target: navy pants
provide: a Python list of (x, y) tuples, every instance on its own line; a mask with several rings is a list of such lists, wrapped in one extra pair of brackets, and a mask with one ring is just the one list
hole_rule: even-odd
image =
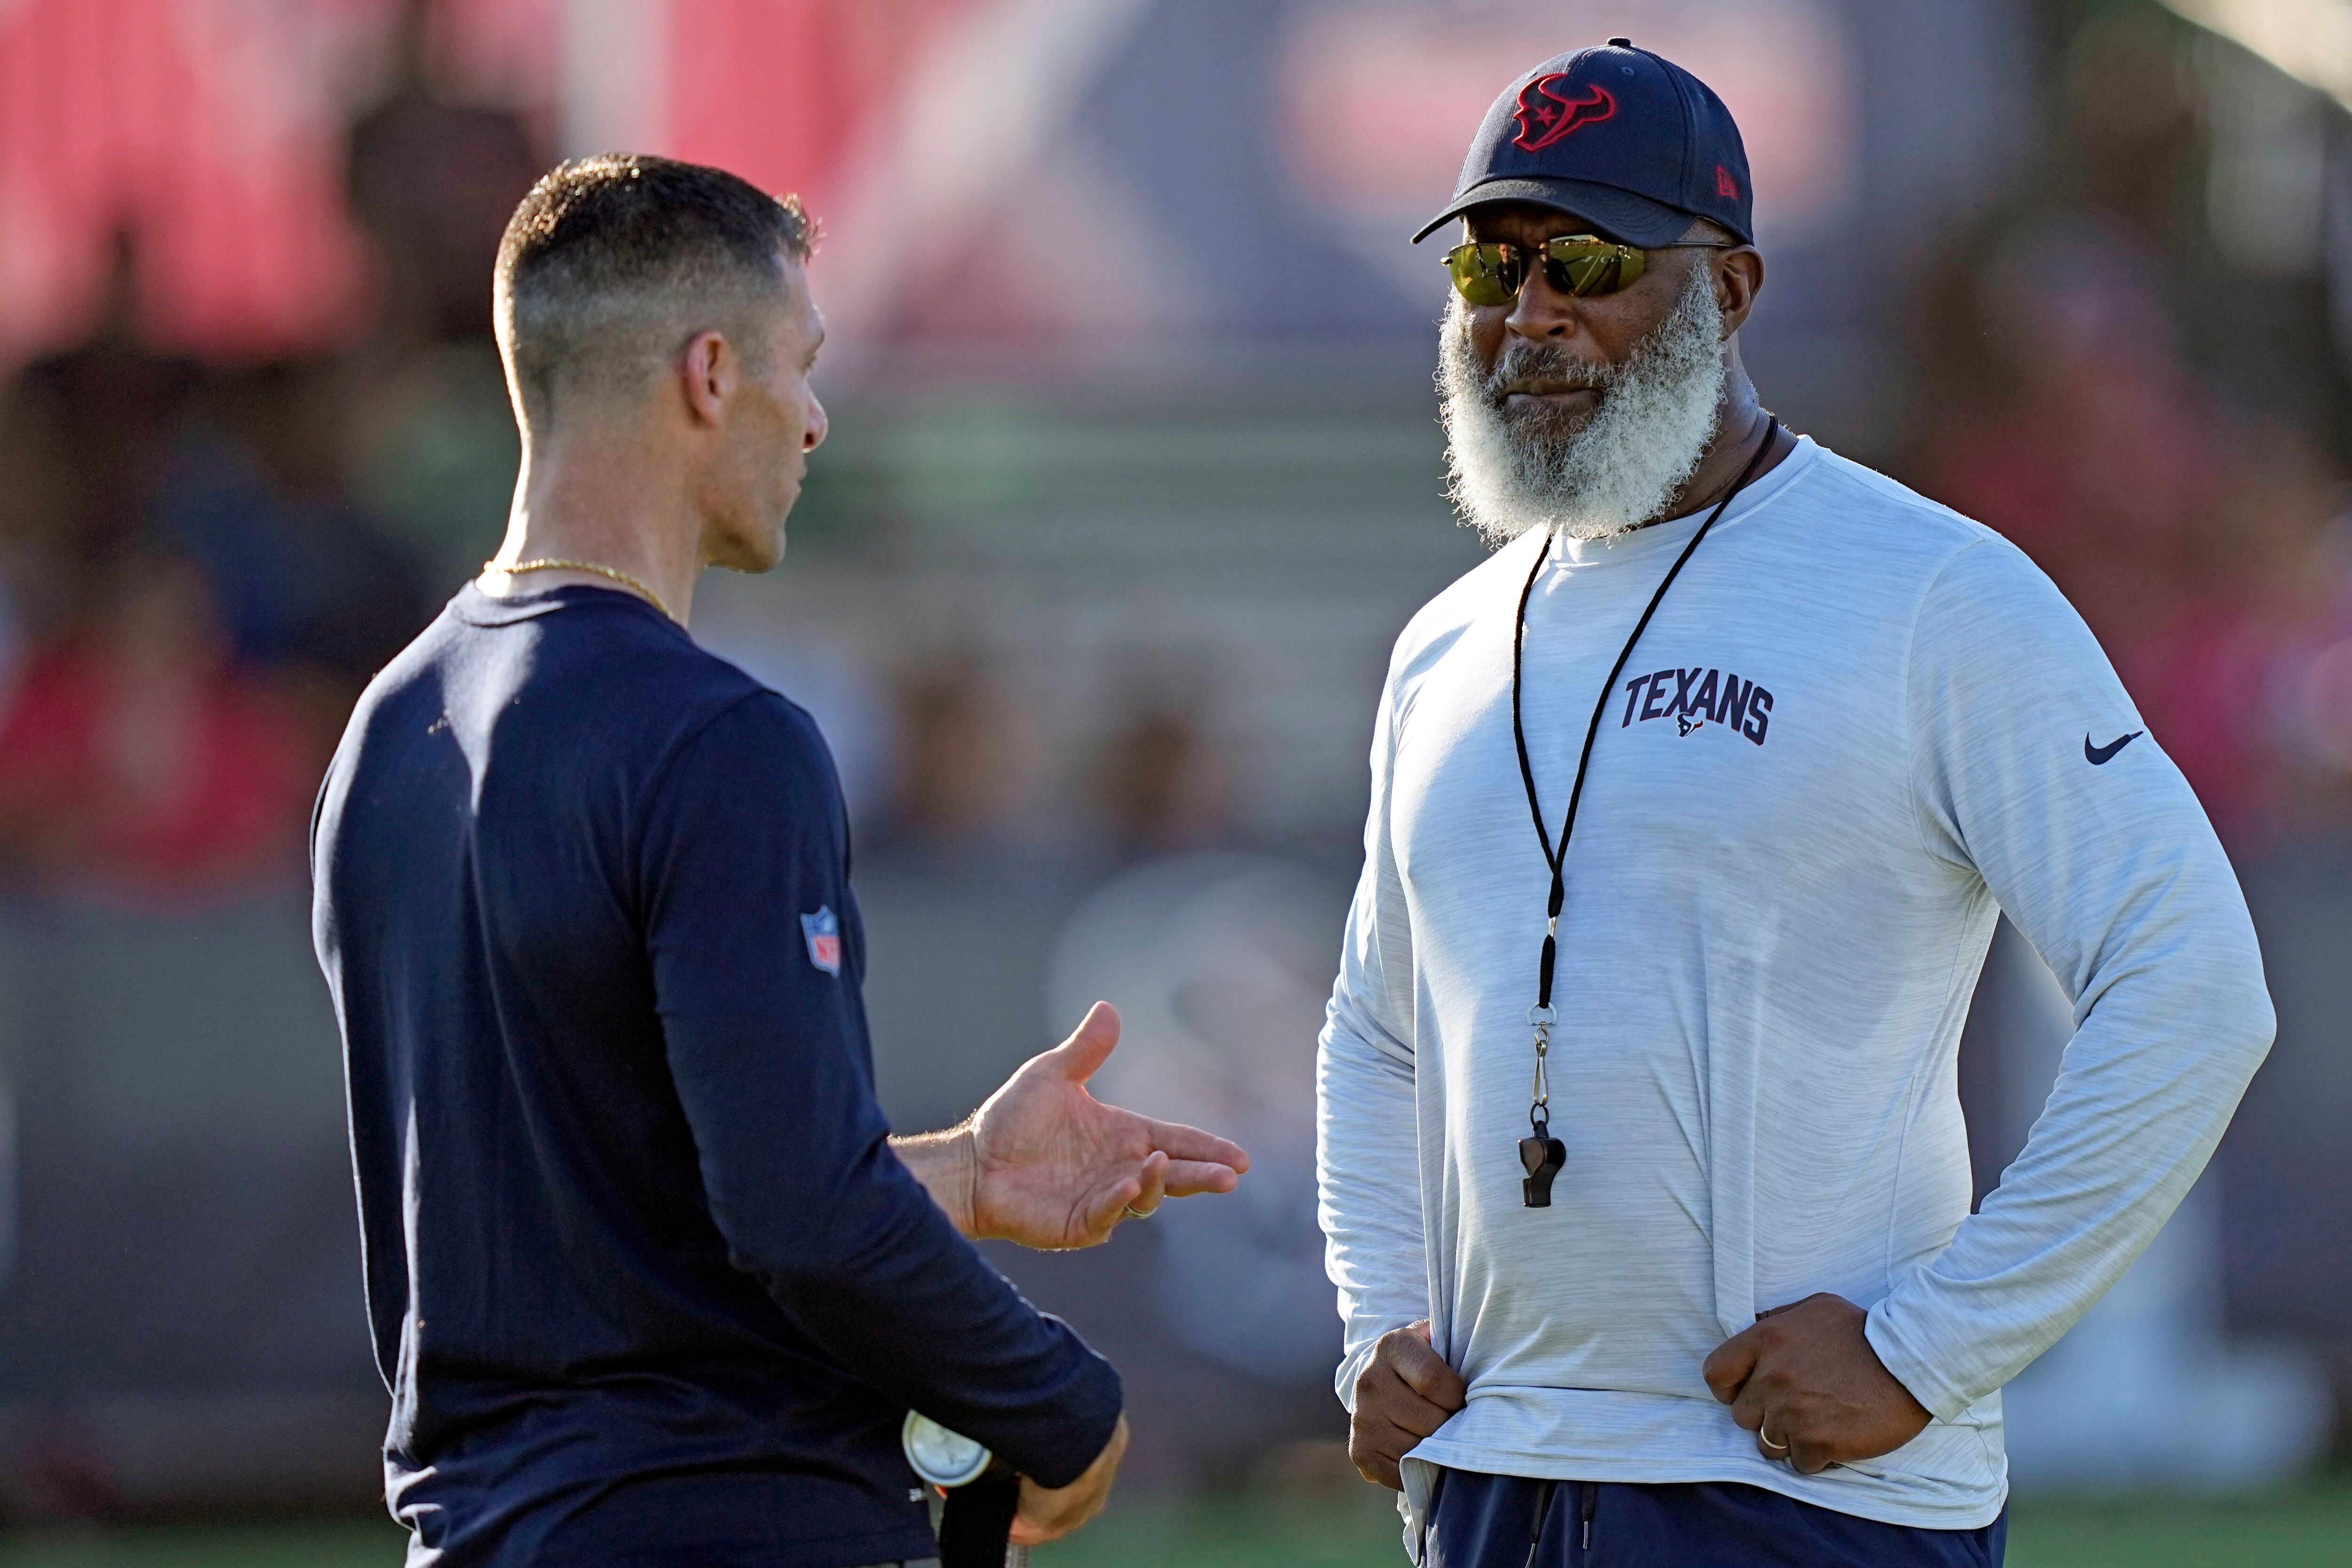
[(1973, 1531), (1906, 1527), (1868, 1521), (1738, 1483), (1633, 1484), (1538, 1480), (1448, 1469), (1440, 1472), (1423, 1568), (1999, 1568), (2004, 1558), (2006, 1515)]

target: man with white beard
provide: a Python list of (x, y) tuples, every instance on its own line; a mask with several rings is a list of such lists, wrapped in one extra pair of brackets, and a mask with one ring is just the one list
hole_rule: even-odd
[[(1738, 345), (1763, 281), (1740, 137), (1722, 102), (1685, 70), (1618, 38), (1529, 71), (1488, 112), (1441, 224), (1461, 217), (1440, 374), (1456, 505), (1500, 550), (1420, 611), (1398, 640), (1376, 722), (1365, 858), (1318, 1070), (1322, 1215), (1348, 1343), (1338, 1379), (1360, 1470), (1402, 1493), (1409, 1548), (1429, 1565), (1994, 1564), (2002, 1558), (2007, 1490), (1999, 1391), (2113, 1285), (2187, 1193), (2268, 1047), (2273, 1026), (2250, 920), (2212, 830), (2077, 616), (2022, 555), (1990, 531), (1781, 427), (1760, 405)], [(1958, 1033), (1993, 924), (2006, 910), (2074, 997), (2078, 1031), (2028, 1145), (1975, 1215), (1955, 1068)]]

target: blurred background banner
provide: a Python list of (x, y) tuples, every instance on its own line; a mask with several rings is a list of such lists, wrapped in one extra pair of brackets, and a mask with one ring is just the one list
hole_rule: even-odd
[[(1406, 237), (1443, 202), (1486, 104), (1532, 62), (1620, 33), (1691, 66), (1727, 99), (1748, 137), (1770, 279), (1744, 351), (1781, 417), (2005, 532), (2081, 609), (2221, 827), (2263, 930), (2282, 1034), (2210, 1176), (2157, 1253), (2013, 1392), (2020, 1484), (2254, 1486), (2298, 1474), (2344, 1443), (2352, 1368), (2352, 8), (2347, 0), (0, 0), (0, 1521), (368, 1505), (384, 1405), (367, 1348), (332, 1021), (309, 953), (302, 838), (322, 763), (360, 688), (497, 544), (519, 454), (488, 324), (491, 256), (513, 203), (557, 157), (618, 147), (714, 163), (807, 200), (826, 231), (811, 275), (832, 332), (819, 385), (835, 416), (778, 574), (706, 585), (694, 635), (819, 715), (851, 795), (881, 1089), (904, 1130), (952, 1121), (1103, 994), (1129, 1020), (1105, 1093), (1244, 1131), (1261, 1161), (1242, 1198), (1179, 1208), (1094, 1254), (999, 1259), (1126, 1368), (1138, 1415), (1134, 1484), (1172, 1489), (1345, 1474), (1328, 1374), (1339, 1336), (1313, 1226), (1310, 1058), (1360, 845), (1373, 699), (1403, 619), (1482, 553), (1447, 513), (1431, 380), (1443, 270)], [(2003, 934), (1963, 1055), (1979, 1190), (1991, 1187), (2047, 1090), (2065, 1019), (2031, 949)]]

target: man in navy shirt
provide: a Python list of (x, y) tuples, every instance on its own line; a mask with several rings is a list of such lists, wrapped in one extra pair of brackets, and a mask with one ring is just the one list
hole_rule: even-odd
[(550, 174), (516, 212), (499, 258), (496, 315), (525, 455), (508, 536), (496, 560), (368, 689), (331, 765), (314, 826), (315, 936), (345, 1039), (370, 1316), (394, 1410), (385, 1448), (389, 1503), (415, 1533), (411, 1563), (838, 1568), (932, 1557), (929, 1516), (898, 1443), (909, 1407), (988, 1445), (1024, 1475), (1015, 1541), (1052, 1540), (1100, 1508), (1127, 1439), (1118, 1375), (1064, 1325), (1027, 1305), (965, 1237), (1088, 1246), (1170, 1195), (1231, 1189), (1247, 1158), (1225, 1141), (1099, 1105), (1084, 1085), (1117, 1040), (1117, 1016), (1099, 1005), (1067, 1043), (1031, 1061), (959, 1130), (893, 1140), (877, 1104), (859, 986), (865, 960), (841, 795), (824, 743), (807, 713), (692, 643), (683, 626), (702, 568), (769, 569), (825, 416), (806, 384), (823, 331), (802, 273), (811, 237), (800, 211), (719, 172), (649, 158), (600, 157)]

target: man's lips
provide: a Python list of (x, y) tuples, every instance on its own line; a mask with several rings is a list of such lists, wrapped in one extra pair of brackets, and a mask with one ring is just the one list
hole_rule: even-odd
[(1563, 408), (1585, 409), (1596, 406), (1600, 397), (1600, 389), (1553, 382), (1538, 381), (1514, 384), (1504, 390), (1503, 406), (1523, 408), (1539, 405)]

